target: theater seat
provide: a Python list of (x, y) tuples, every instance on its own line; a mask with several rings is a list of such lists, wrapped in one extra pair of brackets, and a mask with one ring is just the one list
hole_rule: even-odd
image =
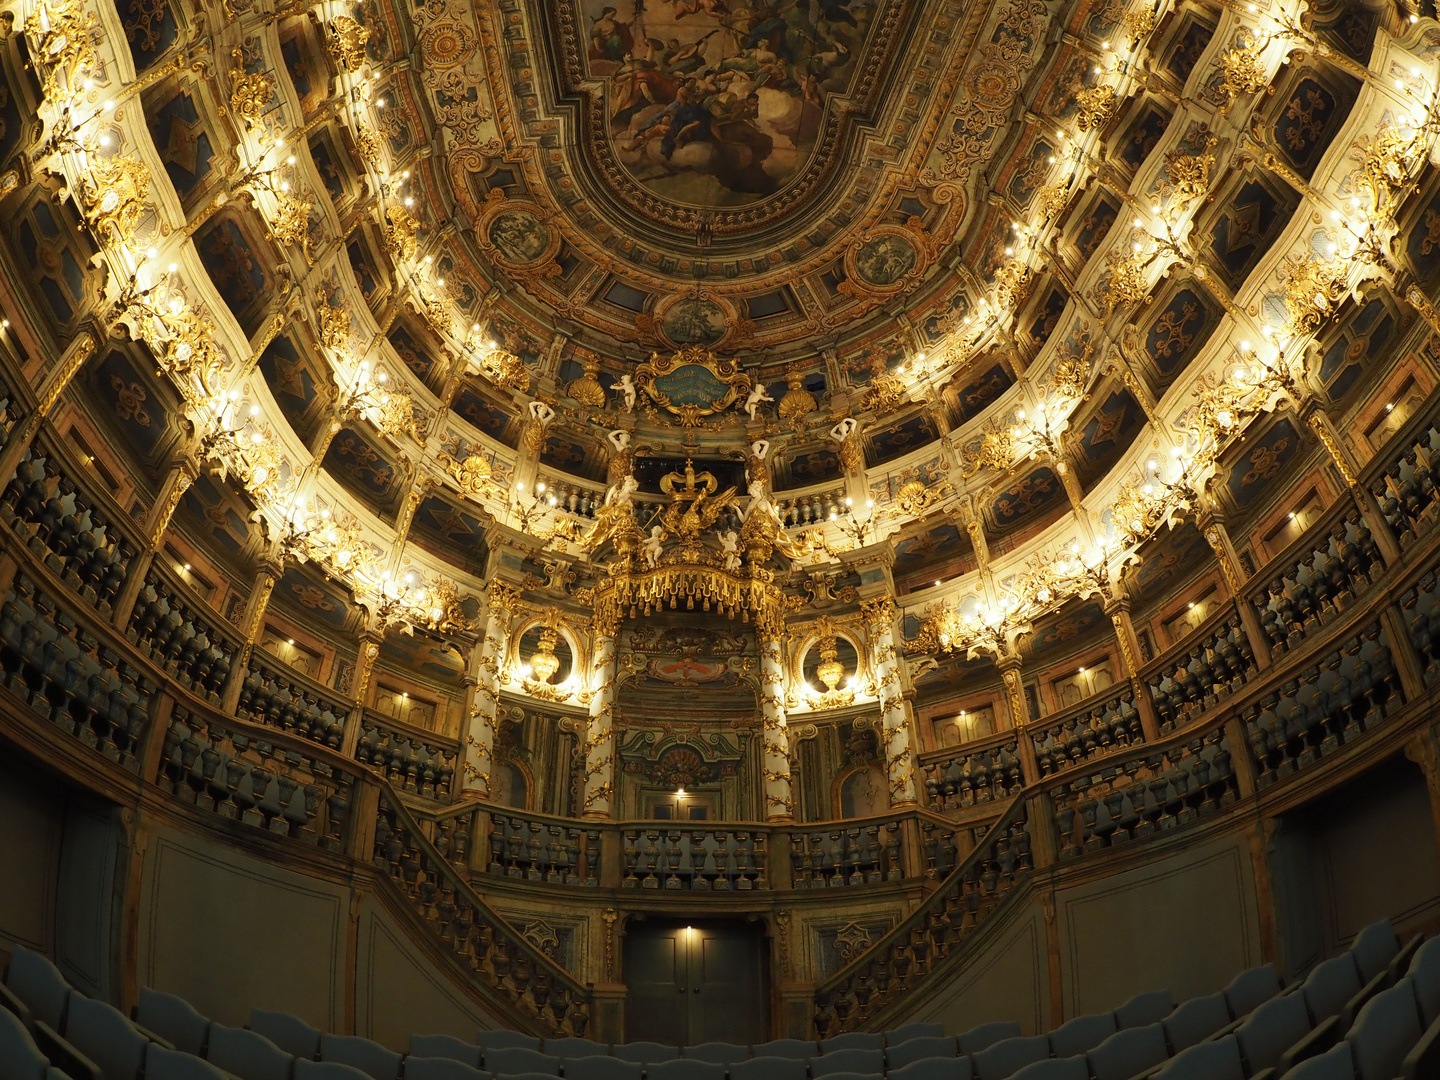
[(16, 995), (29, 1011), (33, 1020), (47, 1024), (57, 1032), (62, 1031), (66, 1004), (72, 989), (58, 969), (44, 956), (17, 944), (13, 949), (5, 981), (8, 988)]
[(1021, 1035), (1020, 1025), (1013, 1021), (998, 1021), (980, 1025), (956, 1037), (959, 1054), (972, 1056), (996, 1043), (1006, 1039), (1016, 1038)]
[(1094, 1080), (1128, 1080), (1164, 1062), (1169, 1054), (1162, 1024), (1154, 1023), (1147, 1026), (1121, 1029), (1092, 1050), (1087, 1055)]
[(1029, 1037), (1016, 1037), (1004, 1039), (973, 1055), (975, 1071), (979, 1080), (1007, 1080), (1015, 1072), (1026, 1065), (1050, 1057), (1048, 1037), (1041, 1035)]
[(546, 1055), (563, 1059), (575, 1059), (609, 1055), (610, 1045), (579, 1037), (565, 1037), (556, 1039), (545, 1039), (542, 1048)]
[(453, 1058), (444, 1056), (428, 1057), (411, 1055), (406, 1057), (404, 1063), (404, 1080), (489, 1080), (490, 1074)]
[(721, 1042), (709, 1042), (682, 1048), (683, 1059), (725, 1065), (746, 1060), (751, 1056), (749, 1048), (743, 1045)]
[(884, 1051), (878, 1048), (870, 1049), (857, 1049), (838, 1050), (812, 1059), (810, 1065), (811, 1076), (816, 1078), (839, 1073), (854, 1073), (879, 1074), (884, 1071)]
[(612, 1047), (612, 1054), (621, 1060), (648, 1064), (668, 1061), (680, 1057), (679, 1047), (648, 1041), (639, 1041), (631, 1043), (619, 1044)]
[(476, 1040), (477, 1045), (487, 1051), (493, 1049), (527, 1049), (538, 1052), (541, 1046), (541, 1040), (537, 1037), (507, 1029), (479, 1030)]
[(646, 1065), (646, 1080), (725, 1080), (726, 1068), (723, 1063), (713, 1063), (692, 1059), (681, 1058), (668, 1061)]
[(320, 1032), (299, 1018), (285, 1012), (251, 1009), (249, 1028), (267, 1038), (283, 1051), (298, 1059), (313, 1060), (318, 1054), (320, 1042)]
[(780, 1057), (807, 1060), (818, 1055), (817, 1043), (796, 1039), (778, 1039), (760, 1044), (755, 1044), (752, 1048), (753, 1057)]
[(1118, 1029), (1113, 1012), (1076, 1017), (1054, 1029), (1049, 1034), (1052, 1055), (1058, 1058), (1068, 1058), (1082, 1054), (1098, 1045)]
[(884, 1033), (885, 1046), (899, 1045), (913, 1039), (926, 1037), (937, 1038), (946, 1036), (943, 1025), (930, 1023), (911, 1023)]
[(795, 1057), (760, 1056), (732, 1064), (729, 1069), (729, 1080), (807, 1080), (807, 1064), (805, 1060)]
[(563, 1071), (567, 1080), (642, 1080), (644, 1067), (642, 1063), (624, 1061), (609, 1055), (591, 1055), (593, 1056), (565, 1058), (563, 1062)]
[(294, 1080), (366, 1080), (368, 1074), (352, 1066), (337, 1062), (319, 1062), (296, 1057), (294, 1069)]
[(224, 1073), (203, 1059), (178, 1049), (170, 1049), (151, 1043), (147, 1048), (145, 1063), (145, 1080), (226, 1080)]
[(560, 1076), (561, 1058), (543, 1054), (536, 1050), (519, 1047), (511, 1047), (499, 1049), (487, 1049), (484, 1056), (483, 1068), (499, 1076), (510, 1076), (525, 1073), (541, 1074), (552, 1076)]
[(450, 1059), (473, 1069), (480, 1069), (482, 1060), (482, 1049), (452, 1036), (444, 1035), (412, 1035), (409, 1044), (409, 1056), (428, 1059)]
[(144, 1064), (147, 1042), (121, 1012), (106, 1003), (88, 998), (79, 993), (72, 993), (69, 1001), (65, 1030), (65, 1040), (98, 1066), (105, 1080), (135, 1080)]
[(375, 1080), (397, 1080), (400, 1072), (401, 1056), (376, 1042), (357, 1036), (322, 1034), (320, 1045), (320, 1061), (335, 1062), (352, 1066), (366, 1073)]
[(1346, 1005), (1361, 990), (1362, 981), (1351, 954), (1344, 954), (1318, 964), (1307, 976), (1300, 989), (1312, 1017), (1317, 1023), (1342, 1013)]
[(10, 1080), (44, 1080), (49, 1063), (36, 1044), (19, 1017), (7, 1010), (0, 1010), (0, 1075)]
[(901, 1068), (913, 1062), (933, 1057), (953, 1057), (957, 1055), (957, 1040), (952, 1037), (932, 1037), (914, 1038), (886, 1049), (886, 1062), (890, 1070)]
[(1285, 1074), (1285, 1080), (1355, 1080), (1352, 1052), (1348, 1043), (1342, 1042), (1325, 1053), (1305, 1060)]
[(974, 1068), (972, 1059), (967, 1056), (954, 1057), (930, 1058), (918, 1060), (900, 1069), (891, 1071), (888, 1075), (888, 1080), (973, 1080)]
[(1191, 999), (1179, 1005), (1162, 1023), (1170, 1048), (1177, 1053), (1205, 1040), (1228, 1024), (1231, 1018), (1224, 994), (1216, 994)]
[(170, 1042), (175, 1049), (196, 1056), (202, 1056), (211, 1021), (196, 1010), (184, 999), (174, 995), (159, 992), (149, 988), (141, 988), (135, 1014), (136, 1021), (147, 1030)]
[(1257, 1007), (1236, 1030), (1234, 1034), (1250, 1075), (1278, 1065), (1284, 1052), (1309, 1034), (1311, 1025), (1305, 999), (1301, 994), (1293, 993), (1273, 998)]
[(1166, 989), (1137, 994), (1116, 1009), (1114, 1013), (1119, 1028), (1143, 1027), (1161, 1021), (1175, 1009), (1175, 1003), (1171, 991)]
[(1400, 941), (1389, 918), (1385, 918), (1362, 929), (1356, 936), (1349, 950), (1360, 973), (1363, 982), (1368, 982), (1386, 970), (1391, 961), (1400, 952)]
[(1035, 1062), (1022, 1068), (1012, 1075), (1011, 1080), (1089, 1080), (1088, 1066), (1083, 1056), (1060, 1059), (1052, 1059)]
[(242, 1080), (290, 1080), (293, 1069), (294, 1056), (283, 1051), (267, 1038), (252, 1030), (232, 1028), (217, 1022), (211, 1024), (205, 1057), (218, 1068)]
[(1199, 1043), (1179, 1053), (1155, 1075), (1155, 1080), (1246, 1080), (1238, 1045), (1232, 1034), (1215, 1041)]
[(1390, 1080), (1399, 1075), (1403, 1059), (1422, 1035), (1419, 1010), (1411, 981), (1407, 978), (1372, 998), (1361, 1010), (1346, 1038), (1351, 1047), (1357, 1077), (1361, 1080)]
[(1277, 970), (1272, 963), (1240, 972), (1224, 989), (1223, 994), (1234, 1018), (1239, 1019), (1247, 1015), (1261, 1004), (1269, 1000), (1281, 991), (1282, 987)]
[(847, 1032), (820, 1041), (818, 1045), (820, 1054), (825, 1055), (839, 1051), (852, 1049), (875, 1050), (884, 1049), (885, 1037), (882, 1033), (860, 1032)]

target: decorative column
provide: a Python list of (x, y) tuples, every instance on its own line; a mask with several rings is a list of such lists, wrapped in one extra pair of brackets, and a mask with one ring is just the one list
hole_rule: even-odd
[(475, 681), (473, 698), (468, 714), (462, 762), (464, 798), (489, 799), (494, 744), (498, 726), (498, 678), (500, 664), (507, 651), (510, 624), (518, 594), (511, 587), (493, 578), (487, 588), (487, 611), (483, 633), (473, 656), (470, 675)]
[(1028, 711), (1024, 696), (1021, 673), (1021, 661), (1012, 641), (996, 657), (996, 663), (1001, 675), (1005, 693), (1005, 700), (1012, 727), (1016, 732), (1018, 753), (1021, 761), (1023, 781), (1027, 786), (1038, 781), (1039, 775), (1034, 746), (1028, 731)]
[(1129, 615), (1129, 599), (1118, 596), (1107, 603), (1105, 609), (1112, 619), (1126, 672), (1130, 682), (1141, 724), (1144, 741), (1152, 743), (1158, 741), (1160, 737), (1154, 703), (1147, 686), (1139, 679), (1139, 642)]
[(613, 815), (615, 792), (615, 745), (613, 723), (616, 676), (616, 647), (615, 636), (618, 630), (618, 611), (596, 611), (592, 625), (594, 630), (593, 655), (590, 685), (589, 720), (586, 733), (582, 817), (609, 820)]
[(252, 651), (261, 634), (264, 614), (276, 583), (285, 571), (283, 561), (266, 561), (257, 573), (244, 610), (241, 623), (244, 641), (241, 651), (236, 655), (221, 691), (221, 710), (228, 715), (234, 714), (247, 672)]
[(1226, 584), (1236, 605), (1240, 620), (1258, 667), (1267, 668), (1270, 663), (1269, 641), (1262, 628), (1255, 607), (1242, 598), (1243, 582), (1238, 556), (1223, 524), (1210, 510), (1204, 510), (1197, 517), (1197, 524), (1215, 555)]
[(914, 806), (917, 801), (915, 775), (916, 767), (914, 747), (901, 684), (900, 662), (894, 643), (893, 623), (895, 616), (895, 605), (887, 596), (861, 604), (869, 631), (877, 682), (891, 807)]
[(785, 710), (785, 684), (782, 645), (784, 630), (783, 614), (777, 610), (757, 611), (756, 624), (761, 664), (762, 748), (762, 764), (764, 807), (767, 821), (793, 821), (793, 803), (787, 721)]

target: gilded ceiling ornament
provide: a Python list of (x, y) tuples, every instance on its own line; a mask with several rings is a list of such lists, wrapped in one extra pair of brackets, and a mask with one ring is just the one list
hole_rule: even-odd
[(438, 455), (437, 460), (446, 471), (457, 483), (462, 494), (468, 497), (478, 499), (495, 491), (495, 484), (492, 478), (492, 468), (483, 456), (476, 454), (470, 454), (462, 460), (458, 460), (442, 450)]
[(279, 197), (276, 211), (271, 222), (271, 231), (278, 241), (288, 246), (300, 245), (308, 266), (314, 264), (309, 245), (310, 231), (310, 216), (314, 203), (285, 191)]
[(941, 490), (944, 485), (929, 486), (919, 479), (912, 479), (901, 485), (896, 494), (895, 505), (902, 513), (913, 516), (920, 516), (942, 498)]
[(416, 286), (420, 297), (423, 314), (430, 325), (441, 337), (449, 337), (453, 330), (453, 314), (442, 288), (433, 284), (427, 278), (422, 278)]
[(1031, 279), (1030, 267), (1019, 258), (1009, 258), (996, 269), (994, 277), (994, 287), (997, 306), (1003, 311), (1012, 311), (1018, 309), (1028, 295)]
[(904, 400), (907, 388), (903, 380), (887, 370), (884, 356), (877, 355), (871, 360), (872, 377), (861, 399), (861, 409), (883, 415), (893, 412)]
[(530, 384), (530, 374), (519, 357), (495, 343), (488, 343), (477, 354), (477, 359), (484, 374), (498, 387), (517, 390), (523, 392), (528, 391)]
[(798, 366), (792, 365), (786, 372), (787, 393), (783, 395), (777, 409), (780, 419), (790, 424), (797, 431), (805, 418), (819, 406), (813, 394), (803, 388), (803, 373)]
[(838, 291), (846, 295), (859, 296), (866, 294), (888, 296), (903, 292), (918, 281), (935, 257), (935, 246), (920, 220), (912, 217), (903, 225), (884, 224), (873, 227), (862, 233), (847, 250), (844, 259), (845, 278), (837, 286)]
[(727, 410), (738, 400), (749, 394), (753, 384), (749, 375), (741, 371), (736, 361), (717, 359), (714, 353), (698, 346), (686, 346), (667, 358), (653, 352), (648, 362), (638, 366), (634, 375), (635, 386), (658, 406), (677, 417), (681, 426), (689, 428), (699, 426), (704, 418)]
[(370, 36), (370, 31), (348, 15), (335, 15), (327, 25), (328, 38), (327, 46), (331, 56), (342, 70), (349, 72), (357, 71), (365, 62), (365, 48)]
[(1230, 96), (1258, 93), (1270, 83), (1259, 52), (1253, 45), (1233, 47), (1222, 54), (1221, 61), (1224, 78), (1220, 88)]
[(1090, 370), (1087, 361), (1089, 351), (1088, 347), (1083, 355), (1067, 355), (1057, 361), (1048, 378), (1048, 385), (1055, 394), (1063, 398), (1074, 399), (1083, 397)]
[(978, 442), (965, 448), (965, 462), (964, 475), (967, 480), (982, 470), (1003, 471), (1009, 468), (1015, 457), (1015, 436), (1011, 426), (999, 426), (991, 425), (982, 435)]
[(1105, 306), (1107, 318), (1118, 309), (1132, 305), (1149, 298), (1149, 288), (1145, 274), (1146, 263), (1137, 252), (1118, 249), (1112, 249), (1105, 258), (1111, 269), (1110, 275), (1101, 289), (1101, 299)]
[(1132, 45), (1139, 42), (1149, 35), (1155, 24), (1155, 11), (1148, 3), (1141, 5), (1138, 9), (1128, 12), (1124, 15), (1124, 20), (1127, 30), (1127, 39)]
[(604, 389), (596, 377), (600, 370), (598, 361), (588, 358), (582, 364), (583, 375), (571, 381), (567, 387), (567, 392), (571, 398), (583, 405), (594, 408), (604, 407), (606, 400)]
[(137, 159), (118, 155), (110, 157), (91, 155), (82, 180), (89, 219), (99, 235), (118, 245), (132, 245), (150, 187), (149, 169)]
[(1312, 256), (1300, 260), (1289, 262), (1282, 271), (1281, 278), (1285, 288), (1285, 305), (1287, 313), (1286, 330), (1290, 335), (1303, 335), (1314, 331), (1333, 314), (1347, 291), (1346, 264), (1340, 259), (1322, 260)]
[(1208, 191), (1215, 157), (1210, 151), (1217, 141), (1213, 134), (1207, 134), (1201, 148), (1195, 152), (1178, 150), (1167, 153), (1165, 159), (1168, 180), (1172, 188), (1177, 209), (1185, 207)]
[(140, 321), (141, 333), (161, 369), (177, 382), (188, 404), (195, 405), (207, 404), (215, 397), (218, 377), (224, 366), (224, 359), (215, 340), (218, 330), (210, 319), (183, 307), (162, 312), (147, 312)]
[(1371, 195), (1371, 207), (1367, 216), (1382, 226), (1392, 227), (1398, 202), (1397, 195), (1410, 190), (1410, 172), (1412, 164), (1423, 144), (1420, 140), (1404, 134), (1394, 126), (1383, 129), (1377, 136), (1362, 141), (1362, 170), (1356, 186), (1369, 191)]
[(33, 8), (25, 23), (25, 32), (35, 44), (30, 54), (34, 65), (48, 67), (43, 80), (45, 98), (59, 101), (68, 94), (73, 97), (82, 92), (81, 75), (98, 69), (98, 60), (91, 34), (97, 23), (95, 16), (85, 10), (82, 0), (40, 0)]
[(1069, 190), (1068, 185), (1062, 183), (1054, 185), (1047, 185), (1040, 188), (1036, 195), (1034, 205), (1041, 218), (1047, 221), (1054, 219), (1064, 210), (1068, 203), (1069, 197)]
[(318, 290), (316, 312), (319, 327), (321, 342), (325, 347), (337, 352), (344, 353), (348, 352), (351, 326), (351, 318), (349, 312), (343, 308), (332, 306), (324, 290)]
[(399, 203), (395, 203), (386, 208), (387, 225), (383, 231), (387, 245), (402, 262), (414, 259), (418, 250), (418, 240), (417, 236), (420, 224), (407, 207)]
[(418, 426), (413, 402), (408, 394), (402, 391), (385, 391), (380, 394), (375, 409), (377, 427), (386, 435), (395, 438), (408, 434), (420, 442), (424, 441)]
[[(273, 96), (274, 83), (268, 74), (261, 72), (249, 73), (240, 65), (230, 71), (232, 86), (229, 105), (231, 113), (242, 121), (247, 130), (253, 130), (260, 121)], [(243, 51), (237, 47), (231, 53), (238, 61), (243, 57)]]
[(1104, 84), (1089, 88), (1082, 88), (1075, 93), (1078, 109), (1076, 127), (1082, 132), (1101, 128), (1108, 122), (1113, 113), (1116, 102), (1116, 93), (1114, 87)]
[(356, 123), (354, 131), (357, 149), (363, 161), (370, 167), (378, 170), (383, 162), (383, 149), (380, 137), (373, 127), (361, 121)]

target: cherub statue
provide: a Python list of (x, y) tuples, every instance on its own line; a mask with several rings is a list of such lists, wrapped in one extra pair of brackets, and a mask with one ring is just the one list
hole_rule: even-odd
[(609, 389), (622, 395), (624, 405), (624, 410), (628, 413), (633, 412), (636, 404), (636, 388), (632, 376), (628, 374), (623, 374), (618, 383), (613, 383)]
[(743, 407), (752, 422), (756, 420), (756, 412), (762, 402), (773, 402), (773, 398), (762, 384), (757, 382), (747, 397)]
[(663, 527), (657, 524), (651, 528), (649, 535), (644, 542), (644, 553), (647, 562), (652, 569), (656, 566), (663, 551), (662, 540), (664, 533)]
[(627, 475), (620, 483), (611, 487), (607, 492), (604, 506), (623, 504), (630, 504), (633, 494), (639, 487), (638, 482), (633, 475)]
[(735, 530), (731, 529), (720, 534), (721, 552), (724, 557), (724, 570), (733, 572), (740, 568), (741, 562), (738, 546), (738, 535)]

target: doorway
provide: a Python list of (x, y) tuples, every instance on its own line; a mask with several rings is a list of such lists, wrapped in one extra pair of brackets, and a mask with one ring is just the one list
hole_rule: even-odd
[(716, 1041), (756, 1043), (768, 1040), (766, 945), (763, 923), (733, 920), (684, 924), (644, 921), (630, 924), (624, 943), (624, 966), (627, 989), (626, 1041), (648, 1040), (680, 1046)]

